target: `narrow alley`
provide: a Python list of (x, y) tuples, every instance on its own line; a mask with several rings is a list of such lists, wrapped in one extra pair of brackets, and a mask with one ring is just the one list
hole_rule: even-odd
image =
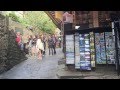
[[(0, 14), (0, 79), (120, 79), (120, 16), (120, 11), (1, 11)], [(56, 55), (49, 55), (50, 53), (53, 54), (53, 53)]]
[(37, 58), (35, 57), (31, 57), (19, 64), (15, 66), (10, 70), (6, 72), (1, 75), (0, 76), (1, 79), (57, 79), (56, 72), (58, 64), (58, 62), (62, 57), (63, 53), (62, 55), (62, 51), (59, 47), (57, 50), (56, 48), (57, 53), (56, 55), (50, 56), (49, 56), (47, 51), (45, 58), (44, 56), (43, 60), (37, 60)]

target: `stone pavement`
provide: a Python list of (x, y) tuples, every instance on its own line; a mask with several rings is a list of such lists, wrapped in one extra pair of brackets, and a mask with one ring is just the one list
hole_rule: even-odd
[(10, 70), (0, 75), (0, 78), (3, 79), (57, 79), (56, 72), (57, 72), (58, 62), (63, 56), (62, 51), (62, 49), (58, 48), (57, 50), (56, 48), (57, 54), (53, 56), (49, 56), (48, 54), (48, 50), (46, 54), (46, 56), (42, 59), (44, 60), (38, 60), (37, 57), (29, 57), (28, 60), (24, 61), (21, 63), (15, 66)]
[[(61, 64), (58, 66), (57, 75), (59, 79), (120, 79), (120, 76), (118, 76), (116, 70), (115, 72), (115, 67), (113, 66), (105, 67), (107, 66), (95, 68), (97, 69), (94, 71), (80, 71), (73, 69), (68, 69), (67, 65), (66, 67), (65, 64), (61, 63), (63, 64)], [(63, 61), (64, 63), (64, 60)]]
[(100, 67), (98, 68), (94, 71), (84, 72), (79, 71), (72, 69), (74, 70), (69, 70), (65, 65), (65, 60), (62, 59), (63, 57), (62, 49), (57, 48), (59, 49), (57, 49), (57, 54), (53, 56), (49, 56), (48, 54), (48, 50), (46, 56), (42, 59), (44, 60), (38, 60), (37, 57), (29, 57), (28, 60), (26, 60), (15, 66), (10, 70), (0, 75), (0, 79), (120, 79), (120, 76), (117, 76), (117, 74), (115, 70), (115, 67), (107, 67), (109, 68), (104, 67)]

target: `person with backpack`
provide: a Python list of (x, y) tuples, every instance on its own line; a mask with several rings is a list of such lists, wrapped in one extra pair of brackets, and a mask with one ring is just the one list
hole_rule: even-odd
[(53, 44), (54, 42), (51, 36), (49, 36), (48, 41), (49, 54), (50, 55), (52, 51), (52, 56), (53, 54)]
[(53, 43), (54, 54), (56, 54), (56, 47), (57, 39), (55, 35), (52, 35)]

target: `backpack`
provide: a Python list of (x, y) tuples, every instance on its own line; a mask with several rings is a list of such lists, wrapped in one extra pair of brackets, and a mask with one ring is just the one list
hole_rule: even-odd
[(48, 42), (50, 46), (54, 44), (54, 42), (52, 38), (48, 40), (50, 41)]

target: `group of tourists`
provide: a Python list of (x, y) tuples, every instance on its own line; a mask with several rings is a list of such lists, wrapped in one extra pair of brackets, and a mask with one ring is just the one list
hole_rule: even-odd
[(16, 41), (18, 44), (18, 45), (22, 51), (23, 50), (26, 54), (29, 54), (31, 56), (36, 56), (39, 58), (37, 59), (42, 59), (42, 57), (46, 55), (46, 51), (47, 45), (49, 50), (49, 55), (55, 55), (56, 53), (56, 45), (59, 39), (56, 39), (58, 38), (54, 35), (48, 35), (50, 36), (44, 35), (33, 35), (35, 36), (30, 35), (28, 39), (28, 42), (27, 43), (23, 43), (22, 40), (20, 33), (18, 32), (16, 35)]

